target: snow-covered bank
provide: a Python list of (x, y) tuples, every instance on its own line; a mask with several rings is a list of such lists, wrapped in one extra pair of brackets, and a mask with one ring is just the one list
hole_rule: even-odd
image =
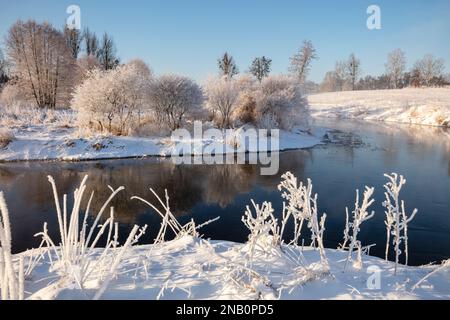
[(365, 120), (381, 121), (450, 127), (450, 88), (405, 88), (407, 89), (395, 90), (355, 91), (343, 92), (334, 92), (310, 95), (308, 98), (311, 110), (311, 114), (315, 117), (328, 117), (349, 118)]
[[(4, 148), (0, 149), (0, 161), (60, 160), (73, 161), (100, 159), (131, 158), (154, 156), (160, 156), (167, 157), (172, 155), (177, 145), (168, 137), (132, 137), (98, 136), (82, 138), (76, 137), (76, 129), (56, 127), (47, 125), (34, 125), (13, 129), (14, 137), (13, 141)], [(294, 130), (294, 132), (280, 131), (280, 140), (279, 147), (271, 151), (278, 151), (309, 148), (321, 143), (325, 132), (321, 130), (311, 133)], [(213, 143), (216, 148), (216, 153), (232, 153), (236, 152), (230, 142), (222, 140), (213, 141), (209, 139), (202, 139), (200, 144), (201, 150), (193, 149), (192, 155), (201, 155), (203, 149)], [(256, 150), (254, 146), (248, 151), (264, 151), (268, 150), (260, 147)]]
[[(272, 254), (259, 254), (253, 264), (254, 273), (245, 267), (248, 260), (249, 245), (218, 241), (211, 241), (187, 236), (180, 239), (156, 245), (136, 246), (127, 252), (115, 276), (102, 296), (102, 299), (150, 300), (155, 299), (351, 299), (450, 299), (450, 268), (435, 273), (413, 290), (413, 286), (438, 267), (434, 266), (414, 267), (402, 266), (396, 277), (393, 273), (394, 264), (375, 257), (364, 257), (362, 269), (351, 269), (343, 272), (347, 255), (346, 251), (327, 249), (326, 253), (329, 261), (330, 271), (324, 274), (321, 268), (319, 252), (311, 248), (287, 247)], [(100, 275), (92, 274), (92, 280), (86, 282), (82, 290), (66, 278), (59, 278), (58, 273), (52, 271), (50, 260), (46, 255), (26, 281), (27, 299), (92, 299), (102, 284), (102, 279), (95, 277)], [(90, 262), (95, 263), (103, 251), (98, 248), (90, 258)], [(40, 251), (34, 250), (22, 255), (36, 254)], [(380, 287), (376, 288), (378, 275)], [(19, 261), (19, 254), (13, 257)]]

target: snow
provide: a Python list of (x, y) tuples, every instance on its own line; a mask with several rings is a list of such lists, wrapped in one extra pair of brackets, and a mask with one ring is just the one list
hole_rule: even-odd
[(311, 114), (315, 117), (327, 117), (350, 118), (364, 120), (395, 122), (425, 125), (450, 127), (450, 88), (405, 88), (407, 89), (394, 90), (354, 91), (325, 93), (310, 95), (308, 98), (311, 110)]
[[(0, 149), (0, 161), (58, 160), (73, 161), (100, 159), (129, 158), (135, 158), (153, 156), (169, 157), (177, 145), (168, 137), (141, 137), (107, 136), (95, 135), (91, 137), (78, 137), (76, 128), (65, 128), (49, 124), (34, 124), (13, 129), (15, 138), (6, 148)], [(324, 130), (318, 130), (311, 134), (297, 130), (292, 132), (281, 131), (279, 148), (272, 151), (279, 151), (295, 149), (309, 148), (321, 143), (324, 134)], [(214, 142), (216, 149), (216, 153), (234, 153), (234, 149), (225, 140), (214, 141), (205, 138), (201, 140), (201, 149), (193, 149), (192, 154), (197, 155), (202, 154), (205, 147)], [(258, 148), (246, 148), (252, 152), (268, 150), (263, 147)], [(242, 129), (236, 129), (235, 134), (239, 135)], [(222, 152), (217, 152), (217, 150), (225, 150)], [(190, 144), (195, 141), (191, 139)]]
[[(272, 255), (262, 254), (256, 257), (252, 268), (259, 273), (253, 276), (245, 275), (244, 268), (249, 245), (220, 241), (212, 241), (186, 236), (180, 239), (155, 245), (136, 246), (127, 252), (114, 278), (103, 295), (101, 299), (128, 299), (133, 300), (172, 299), (347, 299), (450, 299), (450, 267), (435, 273), (413, 290), (413, 286), (437, 267), (435, 266), (413, 267), (401, 267), (398, 274), (394, 277), (394, 264), (375, 257), (364, 256), (362, 270), (350, 268), (343, 272), (347, 255), (346, 251), (326, 249), (330, 269), (330, 273), (321, 273), (319, 252), (311, 248), (287, 247)], [(26, 299), (91, 299), (99, 288), (102, 281), (93, 277), (82, 290), (55, 272), (51, 272), (49, 258), (43, 258), (25, 282)], [(370, 277), (374, 275), (370, 270), (379, 270), (380, 280), (380, 289), (371, 289), (367, 284)], [(296, 268), (290, 256), (301, 257), (303, 268)], [(25, 255), (40, 254), (39, 249), (21, 254)], [(18, 261), (19, 255), (13, 257)]]

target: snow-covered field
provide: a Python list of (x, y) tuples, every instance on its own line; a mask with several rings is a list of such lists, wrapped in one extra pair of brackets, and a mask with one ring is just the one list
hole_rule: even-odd
[(395, 90), (357, 91), (322, 93), (311, 95), (307, 98), (311, 108), (311, 112), (314, 117), (328, 117), (349, 118), (365, 120), (393, 122), (450, 127), (450, 88), (405, 88), (407, 89)]

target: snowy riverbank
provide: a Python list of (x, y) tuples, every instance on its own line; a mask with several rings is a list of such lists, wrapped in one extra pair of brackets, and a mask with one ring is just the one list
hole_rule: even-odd
[[(271, 254), (259, 254), (253, 263), (252, 272), (246, 269), (248, 245), (219, 241), (208, 241), (187, 236), (180, 239), (156, 245), (137, 246), (127, 251), (113, 279), (101, 299), (252, 299), (425, 299), (450, 299), (450, 272), (448, 268), (431, 276), (413, 290), (413, 286), (428, 274), (437, 268), (436, 266), (412, 267), (400, 267), (398, 274), (394, 277), (394, 264), (375, 257), (364, 257), (362, 270), (351, 268), (343, 272), (347, 251), (326, 249), (330, 270), (327, 274), (322, 272), (319, 252), (309, 248), (286, 247)], [(102, 280), (93, 273), (92, 280), (86, 282), (83, 289), (78, 288), (74, 283), (52, 271), (51, 264), (46, 255), (25, 282), (26, 299), (92, 299), (101, 286)], [(102, 250), (98, 249), (89, 259), (93, 263), (98, 260)], [(28, 255), (39, 252), (35, 250), (22, 254)], [(379, 289), (375, 287), (379, 275)], [(18, 260), (19, 255), (15, 255), (13, 259)]]
[(329, 117), (348, 118), (364, 120), (395, 122), (414, 124), (450, 127), (450, 88), (407, 88), (399, 90), (350, 91), (346, 92), (334, 92), (310, 95), (308, 99), (310, 106), (311, 114), (315, 117)]
[[(14, 139), (6, 148), (0, 149), (0, 161), (60, 160), (73, 161), (100, 159), (129, 158), (135, 158), (153, 156), (171, 156), (176, 145), (169, 137), (132, 137), (98, 136), (83, 138), (76, 137), (76, 130), (72, 128), (64, 128), (46, 125), (34, 125), (13, 129)], [(309, 148), (321, 143), (325, 130), (317, 130), (312, 133), (295, 130), (292, 132), (280, 131), (280, 140), (279, 147), (274, 149), (274, 151)], [(200, 155), (205, 147), (213, 143), (218, 154), (227, 154), (237, 152), (229, 141), (201, 139), (201, 151), (193, 149), (193, 155)], [(253, 149), (246, 151), (266, 151), (260, 146), (258, 150)], [(238, 137), (240, 130), (235, 130)]]

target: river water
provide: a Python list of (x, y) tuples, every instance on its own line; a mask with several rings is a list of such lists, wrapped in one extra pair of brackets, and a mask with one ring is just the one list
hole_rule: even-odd
[[(144, 204), (130, 198), (135, 195), (155, 202), (149, 190), (151, 186), (161, 195), (168, 190), (172, 210), (183, 224), (193, 219), (199, 224), (210, 219), (220, 216), (220, 220), (205, 227), (201, 231), (205, 238), (242, 242), (246, 241), (248, 233), (240, 218), (253, 198), (256, 202), (271, 201), (278, 215), (281, 211), (282, 200), (277, 189), (282, 172), (290, 171), (303, 181), (311, 177), (318, 198), (319, 210), (327, 213), (325, 245), (335, 249), (342, 240), (345, 221), (345, 207), (353, 208), (356, 189), (363, 190), (366, 185), (375, 187), (375, 203), (372, 208), (377, 213), (373, 219), (363, 224), (359, 238), (364, 245), (375, 244), (371, 251), (372, 255), (384, 257), (386, 233), (382, 203), (384, 199), (384, 173), (396, 172), (405, 176), (408, 181), (401, 194), (409, 213), (416, 207), (419, 212), (409, 229), (410, 264), (418, 265), (450, 258), (450, 130), (430, 127), (360, 122), (336, 119), (316, 121), (311, 125), (330, 128), (328, 143), (307, 150), (289, 151), (280, 154), (280, 173), (275, 176), (261, 176), (259, 165), (176, 165), (169, 159), (152, 158), (148, 159), (95, 161), (75, 163), (61, 162), (0, 163), (0, 190), (4, 191), (10, 210), (14, 252), (19, 252), (39, 245), (40, 240), (32, 236), (42, 230), (44, 222), (48, 222), (51, 236), (58, 238), (57, 223), (52, 193), (46, 175), (53, 175), (61, 194), (68, 193), (70, 197), (85, 174), (89, 175), (87, 192), (95, 191), (93, 207), (98, 209), (109, 195), (108, 184), (114, 187), (125, 186), (126, 190), (113, 201), (122, 242), (134, 224), (142, 225), (147, 224), (149, 229), (140, 242), (150, 244), (157, 234), (160, 223), (158, 216)], [(288, 240), (292, 231), (291, 225), (285, 233)], [(304, 238), (309, 236), (305, 229)]]

